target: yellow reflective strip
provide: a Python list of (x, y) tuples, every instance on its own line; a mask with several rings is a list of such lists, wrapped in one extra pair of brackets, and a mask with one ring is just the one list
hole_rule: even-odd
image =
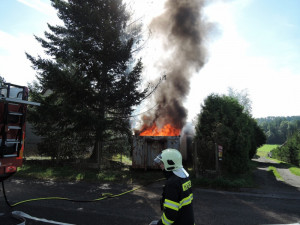
[(192, 192), (189, 196), (181, 200), (181, 202), (185, 201), (189, 199), (193, 199), (193, 194)]
[(166, 217), (165, 213), (163, 213), (162, 218), (162, 220), (163, 224), (168, 225), (169, 225), (175, 222), (170, 220)]
[(173, 210), (178, 211), (179, 210), (179, 206), (175, 206), (169, 203), (164, 203), (164, 207), (169, 208)]
[(181, 204), (179, 203), (168, 199), (164, 199), (166, 200), (164, 201), (175, 205), (178, 206)]
[(170, 199), (165, 199), (164, 206), (174, 210), (178, 211), (178, 210), (180, 206), (180, 204), (176, 202), (169, 200)]
[(193, 199), (193, 194), (190, 194), (189, 196), (180, 201), (180, 207), (178, 208), (180, 208), (189, 204), (191, 204), (191, 203)]

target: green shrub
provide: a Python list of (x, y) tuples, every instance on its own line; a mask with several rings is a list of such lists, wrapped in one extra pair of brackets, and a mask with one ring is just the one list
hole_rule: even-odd
[(215, 94), (210, 94), (205, 100), (195, 128), (196, 130), (195, 141), (197, 145), (197, 149), (199, 158), (199, 163), (202, 170), (215, 169), (215, 156), (216, 144), (223, 146), (223, 156), (221, 169), (223, 174), (243, 174), (249, 170), (249, 161), (256, 153), (256, 149), (266, 142), (266, 138), (262, 130), (258, 126), (255, 120), (251, 116), (251, 115), (244, 112), (244, 107), (240, 105), (237, 99), (224, 95), (220, 96)]
[(292, 136), (288, 138), (287, 142), (283, 145), (279, 147), (274, 150), (272, 150), (272, 158), (278, 159), (282, 161), (290, 163), (297, 166), (300, 166), (300, 131), (296, 132), (292, 135)]

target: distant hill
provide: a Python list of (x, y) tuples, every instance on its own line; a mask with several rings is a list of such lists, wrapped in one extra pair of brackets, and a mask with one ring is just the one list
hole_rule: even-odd
[(267, 137), (267, 144), (282, 144), (286, 141), (288, 137), (294, 133), (295, 131), (300, 130), (300, 116), (279, 117), (275, 117), (274, 116), (270, 117), (262, 118), (257, 118), (258, 125), (263, 129)]

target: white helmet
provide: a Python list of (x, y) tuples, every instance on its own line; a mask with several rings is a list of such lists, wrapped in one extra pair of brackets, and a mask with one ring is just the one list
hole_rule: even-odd
[(167, 171), (171, 171), (176, 175), (182, 178), (185, 178), (189, 176), (189, 175), (185, 170), (182, 165), (182, 158), (181, 154), (178, 150), (174, 149), (166, 149), (162, 151), (162, 153), (157, 156), (154, 160), (157, 163), (163, 162), (165, 170)]

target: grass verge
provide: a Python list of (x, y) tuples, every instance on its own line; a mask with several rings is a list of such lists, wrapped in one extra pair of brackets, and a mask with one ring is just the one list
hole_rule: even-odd
[(284, 180), (279, 173), (275, 167), (271, 166), (269, 166), (268, 169), (268, 171), (272, 171), (277, 180), (279, 180), (284, 181)]
[(81, 168), (77, 166), (71, 165), (66, 165), (62, 166), (56, 165), (52, 165), (48, 163), (32, 163), (28, 160), (22, 167), (18, 169), (18, 173), (14, 176), (25, 178), (28, 178), (45, 180), (68, 181), (77, 181), (100, 182), (111, 182), (134, 183), (146, 183), (164, 177), (160, 171), (132, 171), (127, 167), (118, 168), (112, 169), (102, 170), (87, 168)]
[[(164, 177), (163, 174), (160, 170), (150, 170), (146, 171), (142, 170), (130, 170), (128, 166), (126, 166), (121, 168), (104, 170), (81, 168), (79, 166), (69, 165), (60, 166), (51, 164), (44, 161), (40, 163), (32, 162), (29, 160), (24, 163), (23, 167), (19, 168), (18, 173), (14, 176), (22, 178), (27, 178), (43, 180), (68, 181), (75, 181), (98, 182), (125, 183), (129, 184), (134, 183), (143, 184), (151, 182)], [(232, 189), (236, 190), (236, 189), (255, 186), (251, 172), (239, 176), (229, 175), (220, 177), (220, 176), (213, 175), (208, 177), (194, 178), (193, 172), (190, 168), (188, 171), (190, 173), (192, 180), (194, 186), (208, 188), (225, 189), (227, 190)], [(252, 165), (253, 169), (256, 165)]]
[(300, 168), (292, 164), (287, 163), (276, 159), (270, 158), (269, 159), (282, 165), (286, 168), (288, 168), (292, 174), (299, 176), (300, 176)]
[(300, 176), (300, 168), (296, 166), (279, 160), (272, 158), (268, 157), (268, 153), (274, 149), (275, 148), (279, 146), (280, 145), (271, 145), (265, 144), (267, 145), (264, 145), (257, 150), (257, 155), (261, 157), (264, 157), (273, 161), (279, 163), (283, 165), (290, 170), (290, 172), (294, 174), (295, 175)]
[(292, 173), (298, 176), (300, 176), (300, 168), (295, 166), (291, 166), (289, 169)]

